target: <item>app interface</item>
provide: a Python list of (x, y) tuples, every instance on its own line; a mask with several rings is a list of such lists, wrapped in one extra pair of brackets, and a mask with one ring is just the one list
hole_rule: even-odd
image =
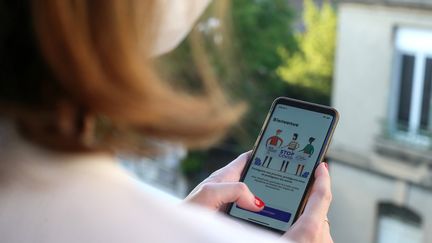
[(293, 219), (298, 208), (315, 164), (317, 161), (333, 119), (331, 115), (306, 110), (278, 103), (270, 119), (268, 125), (258, 146), (250, 167), (245, 176), (244, 181), (253, 193), (265, 202), (265, 208), (259, 212), (252, 212), (243, 209), (234, 204), (230, 211), (230, 215), (280, 230), (286, 231), (293, 222)]

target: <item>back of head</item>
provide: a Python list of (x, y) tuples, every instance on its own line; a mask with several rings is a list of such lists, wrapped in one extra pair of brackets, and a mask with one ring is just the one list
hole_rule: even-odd
[(159, 21), (158, 12), (163, 10), (158, 7), (157, 0), (133, 1), (36, 0), (32, 1), (3, 1), (0, 5), (0, 71), (1, 75), (0, 88), (0, 115), (15, 122), (24, 136), (37, 143), (57, 150), (76, 151), (116, 150), (154, 151), (152, 139), (161, 139), (179, 142), (192, 147), (206, 146), (218, 140), (232, 123), (238, 120), (244, 106), (229, 104), (218, 86), (207, 89), (202, 94), (192, 95), (184, 89), (178, 91), (171, 85), (161, 79), (155, 71), (151, 56)]

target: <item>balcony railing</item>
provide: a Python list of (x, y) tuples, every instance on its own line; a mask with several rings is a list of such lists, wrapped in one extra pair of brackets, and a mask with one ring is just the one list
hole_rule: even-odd
[(376, 5), (395, 6), (399, 6), (411, 8), (418, 8), (423, 9), (427, 8), (432, 9), (432, 1), (428, 0), (342, 0), (339, 2), (344, 3), (356, 3), (371, 4)]

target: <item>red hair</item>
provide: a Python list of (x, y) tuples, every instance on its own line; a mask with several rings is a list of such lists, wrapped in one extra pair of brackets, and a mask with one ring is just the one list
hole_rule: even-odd
[[(152, 146), (148, 138), (168, 140), (182, 143), (191, 147), (200, 147), (207, 146), (221, 138), (229, 126), (236, 122), (244, 109), (243, 105), (229, 104), (217, 85), (200, 95), (192, 95), (186, 90), (177, 90), (159, 77), (149, 56), (157, 25), (155, 13), (155, 0), (138, 1), (96, 0), (89, 1), (81, 0), (36, 0), (31, 2), (28, 9), (17, 7), (13, 10), (20, 16), (27, 17), (29, 21), (23, 21), (22, 26), (12, 26), (26, 33), (22, 35), (16, 33), (15, 38), (30, 37), (16, 40), (30, 47), (31, 51), (26, 53), (30, 61), (17, 61), (21, 66), (7, 73), (8, 80), (1, 80), (17, 92), (15, 96), (10, 96), (0, 93), (3, 113), (17, 120), (28, 137), (37, 142), (52, 148), (69, 150), (136, 149), (150, 151)], [(26, 92), (31, 88), (31, 100), (20, 96), (21, 92)], [(28, 77), (19, 73), (27, 71), (38, 74)], [(15, 50), (8, 50), (8, 55), (13, 55)]]

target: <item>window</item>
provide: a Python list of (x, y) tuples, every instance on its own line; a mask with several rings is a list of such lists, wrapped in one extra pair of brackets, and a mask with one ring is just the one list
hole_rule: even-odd
[(417, 214), (409, 209), (402, 207), (400, 207), (390, 203), (380, 203), (378, 206), (378, 219), (377, 226), (376, 243), (419, 243), (423, 242), (422, 223), (421, 217)]
[(393, 89), (391, 94), (390, 127), (391, 134), (396, 138), (428, 146), (431, 145), (430, 135), (432, 134), (432, 99), (432, 44), (432, 30), (424, 30), (416, 29), (400, 28), (396, 30), (395, 41), (396, 53), (395, 57), (393, 81)]

